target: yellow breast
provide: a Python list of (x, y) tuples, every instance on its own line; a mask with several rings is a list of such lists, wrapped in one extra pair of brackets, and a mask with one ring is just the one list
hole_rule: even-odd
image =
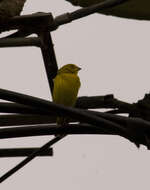
[(54, 82), (53, 96), (53, 100), (55, 103), (62, 104), (66, 106), (74, 106), (77, 98), (78, 91), (80, 87), (80, 81), (79, 77), (75, 74), (69, 73), (62, 73), (60, 74), (59, 74), (55, 77)]

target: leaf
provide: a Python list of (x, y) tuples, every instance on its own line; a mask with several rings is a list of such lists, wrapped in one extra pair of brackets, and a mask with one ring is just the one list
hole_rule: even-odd
[(26, 0), (1, 0), (0, 3), (0, 21), (3, 22), (7, 21), (7, 19), (8, 19), (15, 16), (20, 15), (21, 12), (23, 8), (24, 4)]

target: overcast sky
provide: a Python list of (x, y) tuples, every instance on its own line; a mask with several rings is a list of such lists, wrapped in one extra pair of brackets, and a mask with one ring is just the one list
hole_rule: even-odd
[[(58, 64), (60, 66), (69, 63), (77, 64), (81, 67), (80, 76), (82, 85), (79, 94), (81, 96), (114, 94), (116, 98), (129, 102), (135, 102), (139, 99), (143, 98), (144, 94), (149, 92), (150, 88), (148, 81), (150, 76), (149, 53), (149, 46), (150, 42), (149, 37), (150, 29), (150, 25), (148, 21), (140, 21), (123, 19), (110, 16), (106, 16), (98, 14), (94, 14), (61, 27), (52, 33), (53, 40), (55, 47)], [(111, 136), (97, 136), (92, 135), (84, 136), (79, 135), (77, 136), (68, 136), (54, 146), (54, 157), (36, 158), (25, 167), (1, 184), (3, 190), (13, 189), (18, 190), (34, 189), (39, 190), (61, 189), (68, 190), (97, 190), (101, 189), (105, 190), (114, 189), (116, 190), (149, 189), (149, 183), (150, 167), (149, 163), (150, 157), (150, 152), (143, 146), (138, 150), (134, 144), (123, 138)], [(0, 49), (1, 62), (0, 77), (0, 87), (11, 90), (46, 99), (50, 99), (50, 94), (40, 49), (31, 47), (33, 48), (10, 48)], [(52, 12), (54, 16), (77, 9), (63, 0), (45, 0), (41, 1), (33, 0), (28, 0), (24, 9), (23, 14), (28, 14), (41, 11), (46, 12)], [(49, 140), (49, 136), (43, 137), (35, 137), (5, 140), (1, 140), (0, 147), (17, 147), (40, 146)], [(23, 158), (13, 158), (5, 159), (0, 159), (0, 175), (17, 164)]]

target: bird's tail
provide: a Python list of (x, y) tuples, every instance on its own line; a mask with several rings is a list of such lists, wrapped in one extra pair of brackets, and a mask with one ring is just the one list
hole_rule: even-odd
[(56, 122), (58, 125), (62, 125), (61, 126), (66, 124), (66, 118), (62, 117), (57, 117)]
[[(63, 117), (57, 117), (56, 120), (57, 125), (62, 126), (66, 126), (68, 122), (68, 119)], [(56, 136), (62, 136), (63, 134), (62, 135), (58, 134), (54, 136), (58, 137)]]

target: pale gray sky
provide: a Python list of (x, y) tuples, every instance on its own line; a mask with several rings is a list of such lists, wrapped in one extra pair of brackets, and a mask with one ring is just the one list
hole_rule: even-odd
[[(57, 31), (53, 32), (52, 35), (54, 41), (57, 59), (59, 66), (69, 63), (78, 64), (82, 69), (80, 76), (82, 84), (79, 95), (103, 95), (113, 93), (115, 97), (128, 102), (134, 102), (143, 97), (145, 93), (149, 92), (150, 88), (146, 81), (150, 78), (149, 72), (150, 68), (149, 61), (149, 39), (150, 25), (148, 21), (140, 21), (123, 19), (109, 16), (95, 14), (90, 16), (60, 27)], [(143, 147), (139, 150), (132, 144), (124, 138), (111, 136), (69, 136), (54, 146), (54, 157), (40, 158), (36, 158), (25, 167), (1, 184), (3, 190), (13, 189), (18, 190), (34, 189), (39, 190), (59, 189), (72, 190), (90, 190), (92, 189), (97, 190), (101, 189), (105, 190), (114, 189), (116, 190), (149, 189), (149, 182), (150, 168), (149, 164), (150, 156), (150, 152)], [(0, 87), (3, 88), (47, 99), (49, 99), (50, 95), (40, 49), (34, 48), (7, 48), (5, 49), (0, 49), (1, 62), (0, 77)], [(51, 1), (47, 0), (40, 1), (34, 0), (28, 0), (24, 9), (23, 14), (27, 14), (40, 11), (47, 12), (52, 12), (55, 16), (65, 12), (72, 11), (76, 9), (68, 3), (63, 0), (55, 0)], [(40, 146), (49, 140), (49, 136), (40, 137), (17, 139), (1, 140), (0, 147)], [(22, 158), (5, 159), (0, 159), (0, 175), (17, 164)]]

